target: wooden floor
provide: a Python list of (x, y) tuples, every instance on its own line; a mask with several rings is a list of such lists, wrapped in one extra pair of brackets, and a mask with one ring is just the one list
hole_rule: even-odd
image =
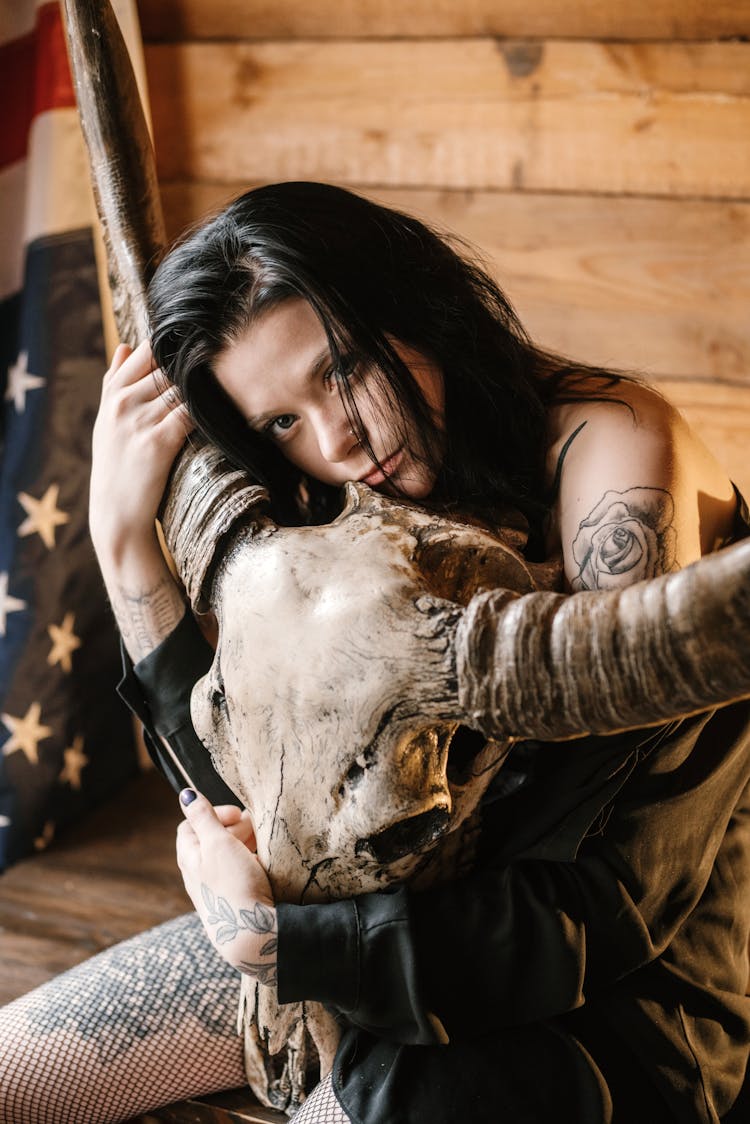
[(114, 943), (192, 908), (180, 881), (174, 858), (175, 831), (180, 815), (175, 796), (160, 776), (152, 772), (143, 774), (123, 790), (119, 797), (102, 806), (81, 824), (63, 833), (46, 851), (11, 867), (0, 879), (0, 1004), (8, 1001)]
[[(6, 1003), (108, 946), (193, 908), (181, 884), (174, 857), (175, 828), (181, 817), (174, 794), (159, 775), (147, 772), (125, 787), (119, 797), (103, 806), (80, 825), (61, 834), (47, 851), (15, 865), (0, 878), (0, 1004)], [(138, 1119), (138, 1124), (276, 1124), (288, 1120), (285, 1115), (259, 1107), (247, 1089), (170, 1106)]]

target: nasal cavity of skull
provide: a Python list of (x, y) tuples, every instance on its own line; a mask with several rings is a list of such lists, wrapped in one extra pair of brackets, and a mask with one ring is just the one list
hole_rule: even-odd
[(486, 747), (487, 741), (483, 734), (464, 726), (457, 726), (449, 745), (446, 772), (448, 783), (459, 787), (469, 782), (473, 777), (473, 766), (476, 759)]
[(450, 809), (444, 805), (440, 805), (430, 810), (398, 822), (376, 834), (357, 841), (355, 848), (355, 853), (369, 852), (381, 866), (394, 862), (408, 855), (416, 854), (440, 838), (446, 830), (450, 821)]

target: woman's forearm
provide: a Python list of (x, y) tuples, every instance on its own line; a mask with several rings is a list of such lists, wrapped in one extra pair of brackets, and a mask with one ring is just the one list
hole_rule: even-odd
[(93, 433), (89, 518), (91, 536), (110, 601), (127, 650), (136, 664), (155, 649), (174, 629), (185, 613), (185, 603), (181, 590), (171, 574), (157, 536), (155, 519), (171, 467), (193, 423), (175, 395), (164, 392), (163, 381), (157, 378), (149, 345), (146, 341), (134, 351), (120, 344), (103, 381), (102, 397)]
[(98, 551), (100, 566), (114, 614), (126, 648), (133, 662), (137, 663), (152, 651), (173, 631), (184, 615), (185, 602), (181, 591), (171, 574), (154, 532), (153, 542), (145, 544), (115, 558), (103, 550)]

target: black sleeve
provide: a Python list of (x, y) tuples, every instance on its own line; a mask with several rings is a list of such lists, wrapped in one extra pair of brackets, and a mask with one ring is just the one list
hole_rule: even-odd
[(210, 668), (214, 652), (203, 636), (191, 613), (188, 609), (174, 631), (154, 650), (134, 667), (122, 643), (123, 678), (118, 685), (118, 694), (143, 724), (145, 744), (153, 761), (177, 792), (188, 785), (200, 791), (214, 804), (242, 803), (213, 768), (208, 752), (197, 737), (190, 716), (190, 697), (193, 686)]
[(427, 1009), (419, 985), (407, 890), (400, 889), (392, 893), (371, 894), (323, 905), (300, 906), (281, 903), (277, 905), (278, 933), (278, 996), (280, 1003), (317, 999), (345, 1015), (351, 1022), (392, 1040), (410, 1044), (433, 1044), (448, 1040), (436, 1016)]
[[(683, 723), (679, 734), (636, 768), (612, 806), (605, 827), (584, 840), (578, 857), (571, 861), (530, 858), (486, 866), (463, 879), (422, 892), (365, 895), (345, 903), (279, 908), (279, 997), (282, 1002), (305, 999), (328, 1003), (361, 1028), (399, 1042), (436, 1042), (435, 1028), (442, 1026), (451, 1038), (554, 1017), (582, 1005), (586, 998), (659, 957), (701, 899), (724, 843), (728, 827), (749, 776), (750, 711), (746, 703), (713, 716), (720, 729), (712, 736), (706, 715)], [(715, 907), (737, 923), (750, 912), (750, 869), (735, 856), (733, 878)], [(718, 964), (731, 957), (732, 923), (717, 926), (696, 942), (694, 970), (699, 974), (709, 946)]]

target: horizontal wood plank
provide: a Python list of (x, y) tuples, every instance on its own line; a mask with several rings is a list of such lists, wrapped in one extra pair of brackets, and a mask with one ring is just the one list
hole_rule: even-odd
[(466, 0), (330, 0), (176, 0), (139, 0), (138, 7), (146, 39), (214, 38), (253, 38), (456, 37), (481, 36), (613, 39), (663, 39), (696, 40), (750, 35), (750, 7), (742, 0), (586, 0)]
[[(430, 223), (458, 234), (480, 249), (535, 341), (585, 361), (638, 370), (650, 376), (704, 377), (750, 384), (750, 203), (725, 203), (549, 194), (405, 190), (367, 192), (384, 203), (416, 214)], [(241, 184), (163, 183), (162, 192), (168, 224), (173, 236), (242, 191)]]
[(248, 1089), (227, 1092), (205, 1097), (189, 1099), (160, 1109), (138, 1118), (127, 1124), (284, 1124), (289, 1118), (282, 1112), (266, 1108), (258, 1104)]
[(745, 497), (750, 502), (750, 387), (727, 386), (704, 380), (676, 380), (664, 379), (657, 384), (680, 409), (718, 459)]
[(310, 178), (383, 187), (423, 186), (745, 198), (750, 192), (750, 43), (641, 45), (554, 42), (500, 45), (491, 40), (374, 43), (326, 42), (153, 45), (146, 52), (159, 172), (163, 179), (207, 179), (222, 182), (262, 179)]

